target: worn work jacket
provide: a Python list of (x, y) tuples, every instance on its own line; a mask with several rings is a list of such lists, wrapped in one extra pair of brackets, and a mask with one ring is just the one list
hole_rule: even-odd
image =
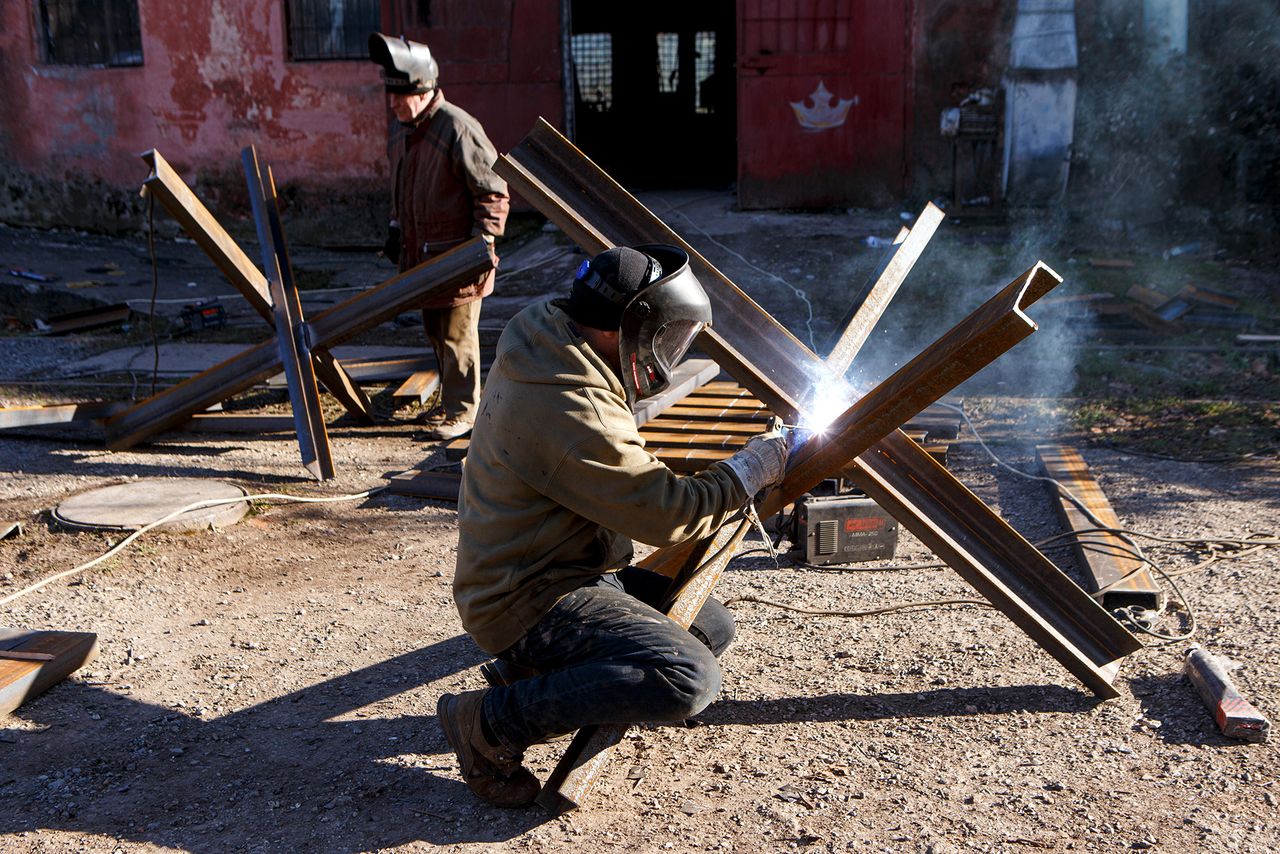
[[(509, 207), (507, 184), (492, 171), (498, 155), (477, 119), (447, 101), (438, 89), (416, 125), (403, 136), (393, 153), (393, 216), (400, 224), (402, 239), (399, 267), (403, 272), (477, 235), (502, 236)], [(495, 284), (493, 269), (478, 279), (432, 297), (422, 303), (423, 308), (447, 308), (475, 301), (491, 293)]]
[(711, 534), (747, 501), (744, 489), (723, 462), (688, 477), (673, 472), (646, 450), (618, 377), (578, 333), (557, 303), (545, 302), (523, 309), (505, 327), (485, 386), (464, 469), (459, 506), (459, 544), (453, 590), (463, 625), (483, 650), (497, 654), (515, 643), (563, 596), (594, 577), (620, 569), (632, 561), (632, 539), (657, 547)]

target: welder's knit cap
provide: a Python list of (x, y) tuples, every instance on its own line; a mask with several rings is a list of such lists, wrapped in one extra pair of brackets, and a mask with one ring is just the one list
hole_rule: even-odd
[(577, 269), (565, 310), (574, 321), (593, 328), (608, 331), (619, 330), (623, 310), (637, 292), (662, 277), (661, 265), (648, 254), (626, 247), (618, 247), (607, 250), (584, 262)]

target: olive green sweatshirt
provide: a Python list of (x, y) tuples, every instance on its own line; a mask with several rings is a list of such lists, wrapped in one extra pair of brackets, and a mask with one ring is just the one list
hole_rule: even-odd
[(463, 625), (482, 649), (497, 654), (515, 643), (564, 595), (595, 576), (617, 570), (631, 563), (633, 539), (658, 547), (710, 534), (747, 501), (744, 489), (725, 465), (719, 462), (692, 476), (677, 475), (646, 450), (618, 378), (602, 358), (582, 339), (566, 314), (551, 301), (524, 308), (503, 331), (485, 386), (466, 459), (459, 503), (459, 545), (453, 590)]

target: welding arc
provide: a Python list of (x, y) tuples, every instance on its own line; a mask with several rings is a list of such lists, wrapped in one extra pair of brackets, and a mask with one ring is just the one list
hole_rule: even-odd
[(388, 486), (380, 486), (360, 493), (323, 497), (297, 496), (279, 493), (261, 493), (225, 499), (212, 499), (193, 503), (172, 512), (135, 530), (106, 552), (93, 560), (55, 574), (0, 599), (0, 606), (6, 605), (21, 597), (59, 580), (84, 571), (106, 560), (120, 552), (138, 537), (162, 524), (191, 511), (244, 502), (261, 501), (278, 501), (298, 503), (329, 503), (359, 500), (386, 490)]

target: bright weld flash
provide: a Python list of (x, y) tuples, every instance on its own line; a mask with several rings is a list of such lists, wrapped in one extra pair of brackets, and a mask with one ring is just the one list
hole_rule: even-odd
[(851, 405), (855, 397), (853, 389), (841, 379), (827, 377), (816, 382), (808, 398), (799, 422), (803, 428), (816, 434), (822, 434), (831, 423)]

